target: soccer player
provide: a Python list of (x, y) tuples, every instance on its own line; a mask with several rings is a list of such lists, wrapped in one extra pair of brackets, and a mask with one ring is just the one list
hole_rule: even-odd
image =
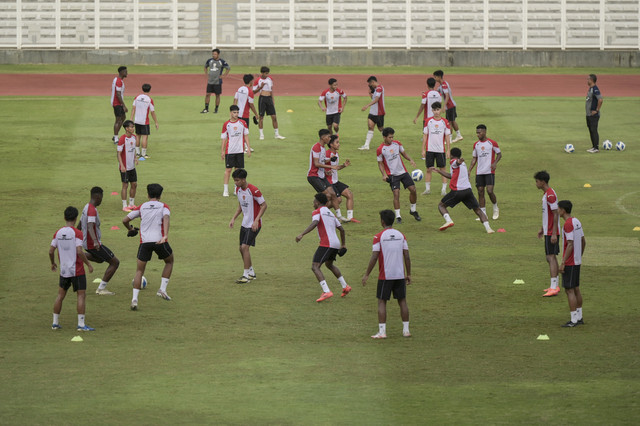
[(144, 203), (128, 214), (123, 220), (123, 224), (128, 231), (127, 236), (134, 237), (139, 231), (130, 225), (130, 221), (139, 217), (141, 221), (140, 226), (140, 243), (137, 256), (137, 267), (133, 282), (133, 295), (131, 305), (131, 310), (138, 310), (138, 297), (142, 279), (147, 263), (155, 252), (160, 260), (164, 260), (165, 264), (162, 272), (161, 285), (156, 295), (167, 301), (171, 300), (166, 291), (172, 272), (174, 261), (173, 253), (168, 241), (170, 211), (169, 206), (159, 200), (164, 188), (159, 184), (154, 183), (147, 185), (148, 201)]
[(377, 261), (379, 265), (379, 273), (377, 289), (379, 332), (370, 337), (377, 339), (386, 339), (386, 305), (392, 294), (399, 304), (403, 328), (403, 337), (411, 337), (409, 326), (409, 311), (406, 299), (406, 286), (411, 284), (411, 263), (407, 241), (405, 235), (393, 228), (394, 212), (390, 210), (380, 211), (381, 224), (384, 229), (374, 236), (372, 254), (366, 271), (362, 279), (362, 283), (364, 287)]
[(107, 262), (108, 266), (96, 291), (97, 295), (112, 295), (116, 294), (107, 289), (107, 285), (119, 267), (120, 261), (108, 247), (102, 244), (101, 240), (100, 217), (96, 208), (101, 205), (103, 198), (103, 189), (97, 186), (92, 188), (90, 192), (91, 198), (84, 208), (80, 219), (79, 226), (83, 233), (83, 246), (86, 251), (86, 257), (91, 262), (100, 263)]
[[(316, 193), (314, 200), (314, 210), (312, 214), (312, 222), (303, 232), (296, 237), (296, 242), (300, 241), (304, 235), (310, 232), (317, 227), (320, 240), (320, 244), (314, 255), (312, 263), (312, 270), (318, 280), (323, 292), (316, 302), (321, 302), (334, 296), (329, 288), (323, 274), (322, 270), (320, 269), (323, 264), (333, 273), (340, 283), (342, 287), (342, 292), (341, 297), (345, 297), (351, 290), (339, 269), (334, 264), (337, 254), (342, 256), (346, 251), (346, 238), (344, 230), (340, 222), (326, 206), (328, 202), (326, 195), (322, 193)], [(338, 240), (336, 229), (340, 232), (340, 240)]]
[(239, 284), (244, 284), (256, 278), (256, 275), (252, 264), (250, 252), (250, 247), (255, 245), (256, 238), (261, 228), (261, 220), (267, 207), (267, 204), (260, 190), (256, 187), (246, 181), (247, 174), (246, 170), (239, 168), (234, 171), (232, 175), (239, 204), (237, 209), (228, 226), (232, 229), (236, 219), (242, 212), (243, 216), (240, 232), (240, 252), (244, 265), (243, 275), (235, 282)]
[(599, 89), (596, 83), (598, 77), (594, 74), (589, 74), (587, 82), (589, 88), (587, 94), (585, 108), (586, 106), (586, 121), (590, 136), (592, 147), (586, 151), (592, 153), (599, 153), (599, 141), (598, 124), (600, 116), (600, 112), (603, 102), (603, 98)]
[(571, 216), (572, 208), (572, 203), (567, 200), (558, 201), (558, 211), (560, 216), (564, 221), (563, 232), (563, 253), (562, 262), (559, 268), (559, 272), (563, 274), (563, 286), (567, 295), (571, 315), (570, 320), (562, 327), (574, 327), (578, 325), (583, 325), (582, 306), (583, 302), (579, 286), (580, 284), (580, 268), (585, 247), (586, 247), (586, 242), (581, 222), (576, 218)]
[(441, 102), (442, 98), (439, 92), (435, 90), (435, 86), (436, 82), (434, 78), (432, 76), (426, 80), (428, 90), (422, 93), (421, 105), (420, 106), (417, 114), (413, 121), (415, 125), (419, 117), (420, 113), (424, 111), (423, 116), (423, 126), (426, 126), (427, 120), (434, 115), (432, 106), (436, 102)]
[(128, 76), (128, 71), (126, 66), (120, 66), (118, 69), (118, 76), (115, 77), (112, 82), (110, 102), (113, 108), (115, 118), (113, 142), (117, 145), (119, 136), (119, 132), (126, 118), (126, 114), (128, 111), (123, 99), (125, 87), (123, 79)]
[(244, 146), (248, 146), (247, 155), (251, 157), (251, 149), (249, 139), (249, 131), (245, 121), (238, 119), (239, 109), (238, 105), (230, 105), (230, 119), (223, 124), (221, 136), (221, 158), (225, 163), (225, 172), (223, 182), (223, 197), (229, 197), (228, 186), (229, 179), (233, 168), (237, 169), (244, 168)]
[(451, 157), (450, 161), (451, 173), (432, 167), (432, 170), (450, 179), (449, 184), (451, 191), (442, 198), (438, 206), (438, 210), (445, 220), (445, 223), (439, 229), (443, 231), (455, 225), (448, 212), (447, 207), (455, 207), (458, 203), (463, 202), (468, 209), (473, 210), (480, 219), (488, 234), (493, 234), (495, 231), (490, 228), (487, 216), (480, 208), (471, 188), (467, 167), (462, 156), (462, 151), (458, 148), (453, 148), (450, 152)]
[(495, 220), (499, 218), (499, 210), (496, 196), (494, 192), (495, 178), (495, 171), (498, 163), (503, 156), (497, 142), (486, 137), (487, 127), (483, 124), (479, 124), (476, 128), (476, 134), (478, 139), (473, 146), (472, 160), (470, 170), (473, 170), (477, 163), (476, 176), (476, 186), (478, 193), (478, 199), (481, 210), (486, 214), (485, 187), (488, 195), (493, 205), (493, 214), (492, 219)]
[(209, 109), (210, 97), (213, 92), (215, 95), (215, 108), (214, 113), (217, 113), (220, 102), (220, 96), (222, 92), (222, 78), (230, 73), (230, 66), (225, 60), (220, 58), (220, 50), (216, 48), (212, 50), (212, 58), (208, 59), (204, 67), (204, 71), (208, 79), (205, 100), (205, 107), (200, 113), (208, 113)]
[(318, 131), (319, 141), (313, 145), (310, 151), (308, 175), (307, 179), (311, 186), (318, 192), (326, 195), (331, 206), (338, 210), (339, 204), (334, 189), (326, 177), (325, 169), (333, 169), (337, 167), (327, 163), (326, 156), (326, 150), (325, 146), (330, 140), (331, 134), (328, 129), (321, 129)]
[(261, 75), (256, 85), (253, 89), (254, 93), (260, 93), (259, 98), (259, 120), (258, 125), (260, 134), (259, 139), (264, 141), (263, 122), (264, 114), (271, 116), (275, 137), (277, 139), (285, 139), (285, 137), (279, 134), (278, 123), (274, 104), (273, 87), (273, 81), (269, 75), (270, 71), (269, 67), (262, 66), (260, 71)]
[[(125, 134), (120, 137), (117, 147), (117, 156), (122, 184), (121, 195), (123, 211), (128, 212), (135, 208), (135, 198), (137, 187), (137, 173), (135, 167), (138, 163), (135, 153), (136, 143), (136, 138), (134, 134), (135, 128), (134, 122), (130, 120), (126, 120), (123, 125), (125, 129)], [(129, 186), (129, 201), (127, 205), (127, 190)]]
[(328, 143), (328, 149), (326, 152), (326, 159), (328, 164), (329, 164), (335, 167), (329, 170), (326, 175), (329, 182), (333, 188), (337, 198), (338, 207), (342, 200), (342, 197), (346, 198), (347, 212), (347, 217), (343, 219), (340, 209), (336, 209), (336, 217), (343, 222), (348, 222), (352, 221), (358, 223), (360, 222), (353, 218), (354, 200), (353, 194), (348, 185), (345, 184), (338, 179), (338, 170), (341, 170), (351, 165), (349, 158), (341, 165), (338, 152), (340, 148), (339, 136), (336, 134), (330, 136), (330, 139)]
[(401, 158), (401, 156), (406, 159), (415, 167), (416, 163), (409, 157), (401, 143), (394, 139), (395, 132), (393, 128), (387, 127), (382, 130), (383, 142), (376, 151), (379, 170), (381, 171), (383, 181), (389, 183), (393, 194), (393, 203), (395, 211), (396, 221), (398, 224), (402, 223), (400, 211), (400, 183), (402, 183), (405, 189), (409, 189), (410, 193), (410, 214), (418, 221), (422, 220), (416, 209), (417, 198), (415, 184), (407, 171)]
[(249, 124), (250, 111), (253, 111), (254, 115), (254, 123), (258, 124), (256, 118), (258, 115), (254, 105), (254, 94), (252, 89), (254, 78), (252, 74), (245, 74), (243, 77), (244, 86), (239, 87), (234, 97), (233, 105), (237, 105), (239, 108), (239, 118), (246, 122), (247, 128), (249, 128)]
[(147, 150), (148, 135), (150, 134), (150, 127), (149, 112), (154, 120), (156, 131), (159, 126), (155, 111), (155, 108), (153, 100), (148, 94), (151, 89), (151, 84), (143, 84), (142, 89), (143, 93), (139, 95), (134, 99), (131, 117), (135, 124), (136, 142), (136, 154), (143, 159), (148, 159)]
[(439, 85), (438, 90), (442, 97), (446, 110), (446, 118), (452, 127), (456, 132), (456, 138), (451, 141), (453, 143), (463, 140), (459, 127), (456, 121), (457, 116), (456, 107), (456, 102), (454, 101), (451, 88), (447, 81), (444, 80), (444, 73), (442, 70), (438, 70), (433, 73), (434, 78)]
[(328, 79), (329, 88), (322, 92), (318, 100), (318, 104), (322, 111), (326, 113), (326, 124), (329, 131), (338, 134), (341, 115), (347, 103), (347, 96), (343, 90), (337, 87), (337, 79), (333, 78)]
[[(426, 195), (431, 193), (430, 185), (432, 176), (431, 169), (435, 163), (440, 170), (445, 171), (445, 158), (450, 159), (450, 138), (451, 132), (449, 122), (445, 119), (441, 117), (441, 103), (436, 101), (431, 105), (433, 116), (426, 120), (423, 131), (422, 157), (425, 158), (426, 169), (425, 180), (425, 191), (421, 194)], [(442, 184), (441, 195), (446, 195), (447, 179), (442, 175)]]
[(82, 232), (74, 227), (79, 212), (75, 207), (69, 206), (64, 210), (64, 217), (66, 225), (55, 232), (49, 250), (49, 256), (51, 264), (51, 270), (55, 272), (58, 267), (54, 257), (56, 249), (58, 250), (58, 258), (60, 265), (60, 274), (58, 294), (54, 304), (52, 329), (57, 330), (62, 328), (59, 323), (59, 317), (64, 299), (69, 288), (73, 285), (73, 291), (77, 293), (77, 308), (78, 320), (77, 331), (95, 331), (85, 323), (86, 276), (83, 263), (87, 265), (89, 272), (93, 273), (93, 268), (86, 257), (82, 250), (82, 244), (83, 236)]
[(378, 83), (376, 76), (370, 76), (367, 80), (372, 100), (360, 109), (363, 111), (370, 107), (368, 118), (368, 130), (364, 145), (358, 148), (361, 150), (368, 150), (374, 134), (374, 129), (376, 126), (381, 133), (384, 127), (385, 106), (384, 87)]
[(560, 226), (559, 225), (558, 199), (556, 193), (549, 185), (550, 175), (545, 171), (539, 171), (534, 176), (536, 187), (543, 191), (542, 204), (542, 225), (537, 235), (540, 240), (544, 235), (546, 261), (547, 260), (549, 266), (551, 286), (545, 290), (543, 297), (550, 297), (558, 295), (560, 290), (558, 284), (558, 271), (559, 269), (556, 256), (559, 252), (559, 243), (558, 239)]

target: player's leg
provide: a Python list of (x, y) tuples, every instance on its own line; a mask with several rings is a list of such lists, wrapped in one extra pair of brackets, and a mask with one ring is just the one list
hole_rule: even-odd
[(483, 211), (486, 211), (485, 207), (486, 203), (485, 198), (485, 187), (483, 186), (477, 186), (478, 200), (479, 205), (482, 210), (483, 208)]
[(473, 210), (478, 217), (481, 222), (483, 223), (488, 222), (488, 219), (486, 215), (479, 206), (473, 209)]
[(145, 135), (141, 135), (140, 140), (141, 150), (140, 155), (145, 158), (147, 158), (148, 135), (149, 134), (143, 134)]
[[(139, 248), (135, 274), (134, 276), (133, 285), (131, 307), (130, 305), (131, 310), (137, 310), (138, 304), (138, 297), (141, 287), (142, 277), (146, 268), (147, 260), (142, 260), (139, 258), (143, 255), (145, 259), (147, 258), (146, 253), (142, 254), (143, 245), (141, 244)], [(150, 253), (148, 257), (150, 260)]]
[(563, 326), (571, 327), (577, 325), (577, 300), (574, 288), (565, 288), (565, 292), (566, 292), (571, 316), (570, 320)]
[(222, 93), (217, 93), (216, 91), (215, 96), (215, 108), (214, 112), (217, 114), (220, 103), (221, 96), (219, 95)]
[[(550, 289), (557, 291), (554, 295), (558, 292), (557, 282), (558, 278), (558, 272), (559, 268), (556, 255), (554, 254), (549, 254), (545, 256), (549, 266), (550, 276), (552, 283)], [(555, 281), (555, 290), (554, 287), (554, 279)]]
[(387, 300), (378, 297), (378, 303), (377, 307), (379, 330), (377, 334), (371, 336), (372, 338), (377, 339), (386, 339), (386, 310)]
[(325, 247), (318, 247), (314, 255), (311, 268), (322, 289), (323, 292), (316, 302), (320, 302), (329, 298), (333, 296), (333, 294), (329, 288), (322, 271), (321, 267), (331, 256), (332, 249)]
[[(321, 269), (321, 267), (322, 263), (318, 262), (312, 262), (312, 266), (311, 269), (315, 276), (318, 281), (319, 282), (321, 283), (326, 280)], [(325, 290), (324, 287), (323, 290)]]
[(136, 140), (135, 148), (136, 154), (136, 155), (140, 156), (141, 154), (141, 149), (140, 151), (141, 143), (141, 135), (137, 133), (135, 134)]
[(108, 260), (109, 267), (108, 265), (107, 269), (106, 269), (102, 279), (105, 283), (108, 283), (115, 273), (119, 267), (120, 263), (119, 259), (115, 256)]
[[(492, 202), (492, 206), (493, 214), (492, 219), (495, 220), (499, 218), (499, 209), (497, 203), (497, 198), (494, 191), (494, 186), (493, 184), (491, 185), (487, 185), (486, 188), (487, 193), (491, 202)], [(485, 211), (486, 213), (486, 208)]]
[(129, 207), (135, 207), (135, 199), (137, 188), (137, 181), (133, 181), (130, 183), (129, 196)]
[(409, 310), (406, 298), (398, 298), (398, 304), (400, 308), (401, 319), (403, 323), (403, 337), (412, 337), (409, 328)]
[(339, 132), (339, 123), (335, 122), (334, 121), (332, 128), (333, 126), (333, 130), (332, 135), (333, 133), (338, 134)]
[(53, 310), (53, 316), (52, 329), (57, 329), (61, 328), (59, 325), (59, 316), (61, 312), (62, 305), (67, 293), (67, 290), (61, 283), (58, 289), (58, 293), (54, 303)]
[(393, 189), (393, 204), (394, 208), (396, 211), (396, 217), (400, 217), (400, 190), (400, 188)]
[[(441, 176), (442, 180), (442, 184), (441, 195), (445, 195), (447, 191), (448, 185), (448, 180), (445, 176)], [(439, 171), (440, 169), (443, 173), (444, 172), (447, 170), (443, 167), (439, 167)]]
[(447, 209), (447, 204), (445, 204), (445, 200), (451, 199), (455, 196), (455, 192), (451, 190), (451, 192), (444, 196), (438, 205), (438, 210), (439, 212), (445, 220), (445, 224), (444, 224), (438, 229), (443, 231), (455, 225), (451, 218)]
[(416, 188), (411, 179), (407, 174), (407, 180), (411, 181), (412, 184), (407, 188), (409, 190), (410, 194), (409, 198), (410, 202), (410, 213), (417, 221), (421, 221), (421, 217), (417, 211), (417, 205), (416, 207), (417, 199), (417, 192)]
[(376, 123), (369, 117), (367, 120), (368, 131), (367, 132), (364, 144), (358, 149), (363, 150), (368, 150), (374, 135), (374, 129), (376, 125)]
[(114, 295), (115, 293), (107, 290), (106, 287), (118, 268), (120, 263), (119, 260), (108, 247), (103, 245), (98, 249), (91, 250), (94, 252), (85, 251), (86, 258), (91, 262), (98, 263), (107, 262), (108, 266), (103, 275), (103, 277), (96, 291), (96, 294), (103, 295)]
[(207, 90), (205, 97), (205, 107), (202, 112), (203, 113), (205, 113), (209, 112), (209, 108), (211, 92), (210, 93), (208, 87)]
[(354, 196), (352, 191), (348, 188), (347, 188), (342, 191), (342, 195), (347, 201), (346, 200), (347, 214), (347, 219), (348, 221), (352, 219), (353, 219), (354, 201)]
[(129, 211), (129, 209), (127, 209), (127, 200), (128, 184), (129, 186), (128, 181), (126, 178), (126, 172), (124, 173), (125, 177), (124, 177), (122, 182), (121, 193), (121, 198), (123, 206), (123, 211)]
[(583, 320), (582, 307), (582, 296), (579, 287), (574, 287), (574, 291), (576, 298), (576, 310), (579, 324), (584, 324)]
[(432, 152), (427, 151), (425, 155), (425, 164), (426, 168), (425, 177), (425, 191), (421, 195), (427, 195), (431, 193), (430, 186), (432, 178), (432, 173), (430, 168), (434, 166), (434, 156)]
[(90, 327), (85, 324), (86, 291), (86, 275), (80, 275), (72, 278), (73, 289), (77, 294), (77, 314), (78, 320), (77, 327), (77, 331), (94, 331), (94, 329)]
[(228, 198), (229, 194), (229, 190), (228, 186), (230, 178), (232, 172), (232, 168), (228, 166), (225, 170), (223, 181), (223, 196)]

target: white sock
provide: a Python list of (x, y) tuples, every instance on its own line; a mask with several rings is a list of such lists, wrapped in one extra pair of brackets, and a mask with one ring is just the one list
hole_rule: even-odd
[(251, 266), (249, 269), (249, 273), (253, 275), (255, 275), (255, 272), (253, 267)]
[(141, 150), (142, 152), (142, 156), (145, 156), (146, 154), (147, 149), (146, 148), (142, 148)]
[(123, 208), (127, 207), (127, 203), (126, 199), (124, 200), (122, 200)]
[(425, 184), (426, 190), (430, 190), (430, 182), (425, 182)]
[(452, 222), (450, 215), (447, 213), (446, 212), (443, 216), (443, 218), (444, 218), (446, 222)]
[(166, 292), (168, 284), (170, 279), (162, 277), (161, 280), (161, 285), (160, 290), (163, 290), (161, 291)]
[(136, 154), (139, 155), (140, 155), (140, 147), (136, 147), (135, 150), (136, 150)]
[(102, 280), (98, 288), (100, 290), (105, 289), (108, 283), (109, 282), (107, 282), (103, 280)]
[(342, 216), (341, 213), (341, 209), (336, 209), (335, 212), (336, 217), (340, 218)]
[(486, 215), (486, 207), (482, 208), (480, 208), (482, 212)]
[(365, 141), (365, 146), (368, 147), (369, 147), (371, 140), (373, 139), (374, 133), (371, 129), (369, 132), (368, 130)]
[(571, 322), (573, 323), (577, 323), (579, 318), (578, 319), (578, 315), (577, 311), (571, 311)]
[(80, 327), (84, 327), (85, 325), (85, 315), (83, 314), (78, 314), (78, 326)]
[(558, 277), (555, 277), (550, 279), (551, 285), (551, 289), (557, 289), (558, 287)]
[(582, 308), (577, 308), (576, 311), (578, 320), (582, 320), (583, 316), (582, 315)]
[(264, 137), (264, 133), (263, 129), (259, 129), (260, 136), (263, 137)]
[(249, 277), (250, 269), (244, 269), (243, 274), (243, 276), (247, 278)]
[(277, 136), (279, 135), (279, 130), (276, 128), (275, 130), (274, 128), (275, 136)]
[(458, 129), (457, 133), (457, 137), (461, 137), (461, 133)]
[(59, 324), (59, 314), (57, 314), (53, 313), (53, 324)]
[(493, 209), (494, 211), (498, 209), (498, 206), (496, 202), (494, 205), (493, 203)]
[(386, 323), (379, 323), (379, 334), (386, 335)]
[(343, 276), (342, 276), (338, 278), (338, 280), (340, 283), (343, 289), (347, 287), (347, 283)]
[(138, 295), (140, 291), (140, 289), (135, 289), (134, 287), (133, 291), (133, 295), (132, 300), (138, 300)]
[(349, 219), (349, 220), (353, 218), (353, 210), (347, 210), (347, 219)]
[(129, 205), (131, 206), (135, 205), (135, 199), (133, 198), (129, 198)]
[(409, 333), (409, 321), (403, 321), (403, 333)]
[(396, 218), (401, 217), (400, 213), (400, 209), (395, 209), (395, 212)]
[(490, 226), (488, 221), (484, 222), (483, 223), (483, 224), (486, 230), (489, 231), (491, 230)]
[(114, 135), (114, 138), (119, 139), (119, 136), (118, 135)]
[(442, 183), (442, 190), (445, 191), (447, 190), (448, 184), (446, 183)]
[(326, 280), (322, 280), (324, 281), (320, 281), (319, 283), (321, 286), (324, 293), (326, 293), (330, 292), (330, 290), (327, 284)]
[(223, 184), (223, 189), (225, 193), (228, 193), (228, 184)]
[(414, 203), (415, 204), (410, 204), (410, 212), (415, 212), (416, 210), (416, 204)]

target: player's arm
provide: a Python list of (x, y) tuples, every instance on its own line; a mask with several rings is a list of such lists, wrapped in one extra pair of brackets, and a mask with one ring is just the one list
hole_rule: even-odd
[[(116, 153), (119, 165), (119, 170), (124, 173), (126, 173), (126, 167), (123, 162), (122, 157), (120, 154), (121, 153), (117, 151)], [(123, 148), (124, 150), (124, 145)]]
[(365, 286), (371, 272), (375, 266), (377, 262), (379, 256), (379, 252), (375, 251), (373, 251), (368, 264), (367, 269), (364, 274), (362, 278), (362, 285)]
[(574, 245), (573, 240), (567, 240), (567, 245), (564, 251), (562, 261), (559, 267), (559, 272), (563, 273), (565, 268), (565, 264), (568, 259), (573, 255), (574, 247)]
[(76, 246), (76, 253), (77, 255), (88, 268), (90, 274), (93, 272), (93, 267), (87, 258), (82, 249), (82, 248), (81, 244), (80, 246)]
[(238, 206), (229, 224), (229, 228), (233, 228), (235, 221), (242, 211), (240, 204), (238, 202)]
[(450, 134), (448, 135), (445, 134), (445, 150), (446, 158), (449, 159), (450, 159), (450, 154), (451, 136)]
[(380, 172), (381, 172), (383, 181), (386, 182), (388, 181), (388, 176), (385, 169), (382, 161), (378, 161), (378, 165)]
[(500, 160), (502, 157), (502, 153), (500, 152), (496, 155), (495, 160), (491, 165), (491, 169), (494, 170), (496, 169), (497, 164)]
[(162, 244), (166, 242), (167, 242), (168, 238), (170, 221), (170, 217), (169, 215), (165, 215), (163, 216), (162, 225), (164, 233), (163, 237), (156, 243), (158, 244)]
[(225, 62), (223, 66), (223, 72), (222, 77), (223, 77), (227, 76), (230, 72), (230, 68), (229, 64)]
[(347, 98), (346, 94), (343, 98), (342, 107), (338, 109), (340, 110), (337, 112), (341, 113), (343, 112), (345, 107), (346, 107), (347, 102)]
[(437, 173), (448, 179), (451, 179), (451, 175), (450, 173), (445, 171), (446, 170), (441, 170), (435, 167), (430, 167), (429, 170)]
[(426, 156), (426, 152), (428, 141), (428, 133), (423, 133), (422, 142), (423, 140), (422, 147), (422, 157), (425, 158)]
[(450, 98), (448, 88), (445, 92), (443, 89), (443, 93), (444, 99), (442, 104), (442, 108), (445, 112), (446, 111), (449, 99)]
[(313, 157), (313, 162), (315, 167), (319, 168), (330, 169), (336, 169), (336, 166), (328, 165), (322, 162), (320, 162), (319, 158)]
[(221, 158), (224, 162), (225, 158), (225, 151), (227, 140), (227, 138), (222, 138), (221, 141)]
[(132, 106), (132, 108), (130, 120), (132, 120), (133, 122), (135, 115), (136, 108), (135, 101)]
[(341, 248), (345, 248), (346, 246), (346, 234), (343, 227), (342, 226), (338, 226), (337, 228), (340, 233), (341, 247)]
[(558, 228), (559, 214), (557, 209), (553, 210), (552, 211), (553, 217), (553, 221), (551, 239), (550, 243), (555, 244), (558, 240)]
[(401, 151), (401, 155), (406, 159), (412, 164), (412, 166), (416, 167), (416, 163), (415, 162), (406, 152), (407, 151), (403, 151), (402, 153)]
[(581, 239), (582, 246), (582, 250), (581, 255), (583, 255), (586, 245), (586, 240), (584, 236), (582, 236)]
[(410, 258), (409, 251), (408, 249), (403, 249), (403, 254), (405, 267), (406, 279), (406, 283), (407, 285), (411, 284), (411, 262)]
[(57, 265), (55, 261), (55, 252), (56, 248), (54, 246), (50, 246), (49, 249), (49, 255), (51, 266), (51, 271), (54, 271), (54, 273), (57, 269)]
[(323, 100), (319, 98), (318, 101), (318, 105), (323, 112), (326, 111), (326, 107), (323, 104)]
[(122, 96), (122, 92), (117, 90), (115, 92), (116, 96), (122, 105), (125, 113), (128, 112), (128, 109), (125, 104)]
[(98, 240), (95, 230), (95, 222), (88, 222), (87, 225), (87, 230), (88, 234), (93, 241), (97, 242), (98, 246), (99, 247), (100, 247), (100, 243)]
[(156, 129), (160, 128), (159, 127), (159, 126), (156, 114), (155, 115), (155, 111), (151, 111), (151, 113), (153, 120), (154, 120)]
[(377, 103), (380, 97), (380, 95), (378, 95), (373, 98), (371, 102), (370, 102), (364, 106), (363, 106), (361, 110), (364, 111), (376, 103)]
[(250, 108), (254, 115), (254, 118), (258, 116), (258, 113), (254, 105), (254, 103), (249, 103)]
[(471, 172), (475, 166), (477, 162), (477, 158), (476, 156), (472, 156), (472, 160), (470, 165), (469, 168), (469, 172)]
[(265, 200), (263, 203), (259, 205), (260, 209), (257, 215), (254, 219), (254, 221), (252, 225), (252, 229), (253, 231), (257, 231), (259, 227), (260, 220), (267, 208), (267, 204)]
[(309, 226), (300, 234), (296, 237), (296, 242), (299, 242), (303, 237), (305, 235), (310, 232), (317, 226), (318, 222), (317, 220), (313, 220)]
[(422, 112), (424, 111), (425, 105), (421, 103), (417, 114), (413, 121), (414, 124), (416, 124), (417, 120)]

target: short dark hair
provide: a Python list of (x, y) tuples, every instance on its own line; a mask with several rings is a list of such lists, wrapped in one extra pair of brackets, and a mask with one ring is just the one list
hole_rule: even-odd
[(163, 188), (160, 184), (154, 183), (147, 185), (147, 193), (149, 198), (154, 198), (158, 199), (162, 196)]
[(456, 147), (450, 150), (450, 156), (454, 158), (461, 158), (462, 154), (462, 152), (460, 148)]
[(441, 109), (442, 105), (440, 102), (436, 101), (437, 102), (434, 102), (431, 106), (432, 109), (437, 109), (435, 108)]
[(549, 182), (550, 178), (550, 177), (549, 173), (543, 170), (544, 171), (540, 171), (534, 174), (534, 179), (546, 182), (547, 183)]
[(478, 124), (476, 127), (476, 129), (482, 129), (486, 130), (487, 129), (486, 125), (482, 124)]
[(261, 74), (262, 73), (266, 73), (265, 72), (267, 73), (270, 72), (270, 68), (266, 66), (262, 66), (260, 69)]
[(246, 74), (243, 76), (243, 80), (245, 84), (249, 84), (253, 79), (254, 81), (254, 76), (251, 74)]
[(368, 77), (367, 81), (368, 83), (372, 81), (373, 81), (377, 82), (377, 78), (375, 76), (371, 76), (369, 77)]
[(124, 120), (123, 127), (126, 128), (130, 126), (133, 126), (134, 124), (135, 123), (131, 120), (126, 120), (125, 122)]
[(235, 178), (242, 179), (246, 179), (246, 178), (248, 174), (246, 170), (242, 168), (237, 168), (239, 169), (234, 170), (232, 174), (232, 178), (237, 179)]
[(212, 53), (215, 52), (219, 54), (220, 54), (220, 50), (218, 48), (214, 48), (213, 50), (212, 48)]
[(436, 83), (436, 81), (433, 77), (429, 77), (426, 81), (428, 87), (430, 88), (434, 88)]
[(229, 108), (230, 111), (238, 111), (240, 110), (238, 105), (231, 105)]
[(338, 140), (339, 137), (338, 134), (333, 134), (333, 136), (332, 134), (328, 143), (328, 145), (330, 145), (337, 140)]
[(319, 138), (321, 138), (326, 135), (331, 134), (331, 133), (332, 132), (325, 128), (318, 130), (318, 134)]
[(383, 127), (382, 133), (383, 137), (387, 137), (387, 136), (395, 134), (395, 130), (393, 128), (389, 127), (385, 127), (384, 129)]
[(558, 202), (558, 208), (562, 208), (566, 213), (571, 214), (572, 210), (572, 205), (571, 201), (567, 200), (562, 200)]
[(118, 67), (118, 73), (121, 73), (122, 71), (127, 70), (127, 67), (125, 66), (122, 66)]
[(379, 212), (381, 220), (386, 226), (390, 226), (393, 225), (395, 219), (395, 215), (393, 211), (388, 209)]
[(78, 209), (72, 206), (68, 206), (65, 210), (64, 213), (64, 217), (66, 221), (74, 221), (77, 219), (78, 215)]
[(328, 80), (328, 84), (331, 85), (336, 82), (337, 82), (337, 79), (333, 78), (331, 78)]
[(597, 76), (594, 74), (589, 74), (589, 78), (595, 83), (597, 82)]
[(321, 205), (326, 205), (328, 201), (326, 194), (319, 192), (320, 193), (316, 193), (315, 198)]
[(441, 70), (436, 70), (435, 72), (434, 70), (433, 76), (440, 77), (440, 78), (444, 76), (444, 72)]
[(142, 85), (142, 88), (143, 92), (147, 93), (150, 92), (151, 88), (151, 85), (147, 83), (146, 83)]
[(95, 194), (103, 194), (103, 190), (101, 187), (95, 186), (91, 188), (90, 193), (92, 197)]

